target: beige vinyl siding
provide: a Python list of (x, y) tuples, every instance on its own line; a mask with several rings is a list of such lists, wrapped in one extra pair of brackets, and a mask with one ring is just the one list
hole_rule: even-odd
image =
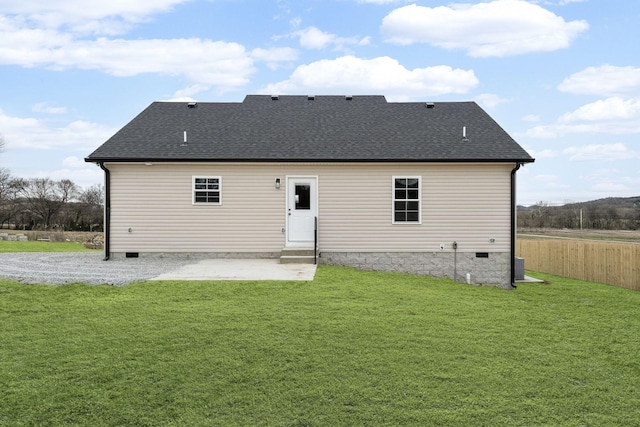
[[(111, 247), (112, 252), (259, 252), (280, 250), (285, 242), (281, 231), (284, 221), (284, 191), (274, 189), (274, 177), (267, 171), (255, 171), (253, 166), (235, 167), (210, 165), (160, 164), (146, 165), (109, 164), (112, 188), (111, 230), (112, 234)], [(192, 180), (192, 176), (221, 176), (221, 204), (192, 204)]]
[[(510, 240), (510, 174), (513, 164), (408, 164), (404, 163), (364, 164), (183, 164), (120, 164), (108, 163), (111, 174), (111, 252), (278, 252), (285, 246), (286, 208), (286, 177), (291, 176), (318, 176), (319, 245), (322, 252), (415, 252), (440, 251), (440, 244), (445, 243), (448, 252), (452, 242), (457, 241), (461, 252), (508, 252)], [(422, 224), (392, 224), (392, 176), (421, 177)], [(192, 176), (221, 176), (221, 205), (192, 205), (192, 180)], [(274, 187), (275, 178), (281, 178), (283, 184), (279, 190)]]
[[(424, 164), (418, 165), (396, 164), (383, 164), (374, 166), (351, 166), (340, 171), (335, 170), (330, 179), (320, 175), (319, 194), (320, 246), (322, 250), (335, 252), (344, 251), (402, 251), (440, 251), (440, 243), (445, 243), (446, 250), (451, 249), (450, 244), (454, 241), (459, 242), (459, 251), (473, 251), (500, 252), (509, 250), (510, 228), (510, 172), (513, 166), (501, 164)], [(392, 179), (393, 175), (400, 176), (421, 176), (422, 204), (422, 224), (392, 224)]]

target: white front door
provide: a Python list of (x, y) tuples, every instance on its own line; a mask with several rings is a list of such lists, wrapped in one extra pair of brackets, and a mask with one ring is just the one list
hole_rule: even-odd
[(315, 219), (318, 213), (317, 202), (317, 177), (287, 177), (287, 246), (313, 246), (314, 241)]

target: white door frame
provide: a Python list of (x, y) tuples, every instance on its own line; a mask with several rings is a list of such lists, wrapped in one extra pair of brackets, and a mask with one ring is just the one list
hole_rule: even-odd
[[(318, 214), (318, 175), (296, 175), (294, 176), (286, 176), (286, 204), (285, 208), (286, 222), (286, 247), (313, 247), (314, 241), (314, 221)], [(310, 184), (310, 204), (309, 209), (296, 210), (295, 195), (295, 190), (296, 184)]]

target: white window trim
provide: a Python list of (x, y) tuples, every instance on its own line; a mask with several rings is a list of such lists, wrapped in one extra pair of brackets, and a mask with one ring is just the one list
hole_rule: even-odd
[[(392, 176), (391, 185), (391, 214), (392, 224), (396, 225), (418, 225), (422, 224), (422, 176), (416, 175), (399, 175), (395, 176)], [(418, 221), (396, 221), (395, 218), (395, 179), (418, 179)]]
[[(197, 206), (218, 206), (222, 205), (222, 180), (221, 176), (199, 175), (193, 175), (191, 185), (192, 205)], [(196, 196), (195, 179), (218, 179), (219, 189), (218, 188), (219, 196), (219, 202), (215, 203), (216, 202), (196, 202)]]

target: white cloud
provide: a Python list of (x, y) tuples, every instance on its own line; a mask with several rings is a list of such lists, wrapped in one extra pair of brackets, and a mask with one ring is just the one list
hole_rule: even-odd
[(159, 73), (173, 75), (184, 75), (194, 82), (216, 84), (223, 82), (225, 86), (239, 86), (245, 84), (253, 70), (253, 62), (243, 47), (239, 44), (197, 39), (145, 40), (115, 40), (99, 39), (94, 42), (80, 42), (75, 46), (77, 54), (61, 51), (55, 52), (54, 68), (66, 68), (97, 69), (116, 76), (132, 76), (145, 73)]
[(37, 112), (39, 112), (49, 114), (65, 114), (68, 110), (64, 107), (56, 107), (52, 106), (45, 102), (41, 102), (36, 104), (32, 106), (32, 111)]
[(235, 88), (247, 83), (250, 75), (255, 71), (252, 57), (241, 44), (194, 38), (190, 39), (164, 39), (132, 40), (99, 38), (95, 40), (76, 40), (54, 31), (25, 28), (0, 20), (0, 63), (30, 67), (40, 66), (55, 70), (79, 69), (88, 70), (97, 70), (116, 76), (131, 76), (147, 73), (154, 73), (183, 76), (193, 83), (207, 84), (223, 88)]
[(534, 180), (540, 183), (541, 186), (547, 189), (565, 189), (571, 187), (567, 184), (563, 183), (559, 177), (555, 175), (549, 174), (539, 174), (534, 177)]
[(559, 154), (554, 150), (549, 149), (545, 149), (543, 150), (527, 150), (531, 155), (533, 157), (538, 160), (545, 158), (553, 158), (557, 156)]
[(280, 48), (269, 48), (271, 49), (256, 48), (251, 51), (251, 57), (257, 61), (265, 62), (270, 69), (276, 69), (282, 66), (282, 64), (286, 64), (294, 62), (298, 57), (298, 52), (296, 49), (285, 47)]
[(635, 120), (640, 119), (640, 98), (630, 99), (624, 99), (617, 97), (612, 97), (585, 105), (572, 112), (564, 114), (559, 118), (559, 122), (563, 123), (607, 121), (618, 120)]
[[(133, 2), (96, 0), (88, 7), (80, 0), (53, 0), (46, 2), (0, 0), (0, 9), (5, 14), (0, 14), (0, 64), (14, 65), (31, 68), (40, 67), (58, 71), (74, 69), (95, 70), (118, 77), (134, 76), (147, 73), (182, 77), (192, 87), (216, 88), (219, 93), (239, 88), (248, 83), (251, 76), (255, 71), (255, 61), (264, 61), (269, 68), (275, 69), (282, 63), (294, 61), (297, 57), (296, 49), (286, 48), (258, 49), (249, 52), (241, 44), (230, 42), (196, 38), (170, 39), (134, 39), (99, 37), (89, 38), (95, 34), (116, 34), (124, 32), (133, 24), (146, 20), (153, 14), (168, 11), (175, 6), (190, 0), (142, 0)], [(338, 39), (334, 42), (346, 43), (349, 39)]]
[(302, 19), (300, 17), (296, 17), (292, 19), (289, 22), (290, 27), (293, 29), (299, 28), (302, 23)]
[(87, 166), (87, 163), (83, 161), (85, 160), (79, 158), (75, 156), (72, 156), (65, 158), (62, 162), (63, 165), (71, 168), (83, 168)]
[(598, 133), (627, 134), (640, 133), (640, 97), (631, 99), (623, 99), (616, 96), (584, 105), (573, 111), (562, 115), (555, 124), (537, 126), (528, 130), (524, 135), (535, 138), (552, 138), (571, 133)]
[(635, 190), (625, 184), (607, 181), (605, 182), (601, 182), (596, 184), (592, 187), (593, 191), (599, 192), (604, 194), (608, 196), (623, 195), (629, 194), (631, 192)]
[(331, 43), (333, 43), (337, 37), (335, 35), (323, 32), (315, 27), (309, 27), (296, 33), (300, 40), (300, 44), (303, 48), (312, 49), (322, 49)]
[(254, 59), (266, 62), (278, 62), (295, 61), (298, 56), (298, 52), (292, 48), (284, 47), (282, 48), (272, 48), (268, 49), (258, 48), (252, 50), (251, 55)]
[(358, 3), (362, 3), (379, 4), (381, 5), (384, 4), (396, 3), (405, 0), (357, 0)]
[(368, 45), (370, 42), (370, 37), (340, 37), (334, 34), (325, 32), (315, 27), (311, 26), (294, 32), (290, 36), (299, 38), (300, 46), (306, 49), (313, 49), (320, 50), (332, 47), (337, 50), (341, 50), (348, 46), (354, 45), (359, 46)]
[(592, 144), (584, 146), (570, 147), (562, 151), (564, 154), (570, 155), (570, 161), (597, 161), (599, 162), (606, 161), (627, 160), (636, 158), (640, 159), (640, 152), (629, 149), (625, 144), (619, 143), (615, 143), (613, 144)]
[(169, 98), (161, 100), (161, 102), (196, 102), (198, 101), (194, 98), (187, 96), (181, 96), (177, 95), (177, 94), (182, 91), (177, 91), (175, 95)]
[(401, 65), (398, 61), (389, 57), (380, 57), (372, 59), (363, 59), (352, 56), (344, 56), (333, 60), (322, 60), (297, 67), (287, 80), (272, 84), (261, 90), (262, 93), (277, 94), (311, 93), (318, 94), (385, 94), (389, 99), (400, 100), (454, 93), (459, 94), (467, 92), (479, 83), (472, 70), (454, 69), (448, 66), (437, 66), (410, 70)]
[(559, 0), (558, 3), (560, 5), (566, 5), (572, 3), (577, 3), (587, 1), (585, 0)]
[(89, 6), (85, 0), (63, 0), (27, 1), (0, 0), (0, 9), (6, 15), (14, 15), (19, 16), (30, 23), (50, 29), (64, 27), (75, 33), (118, 34), (128, 29), (132, 23), (137, 23), (147, 20), (150, 15), (170, 11), (174, 6), (191, 0), (151, 0), (121, 1), (93, 0)]
[(598, 67), (589, 67), (566, 78), (558, 87), (560, 91), (578, 94), (592, 94), (606, 96), (632, 94), (636, 94), (640, 92), (640, 68), (629, 66), (622, 67), (609, 65), (606, 64)]
[(503, 98), (498, 95), (494, 94), (481, 94), (477, 96), (474, 99), (484, 106), (488, 108), (494, 108), (499, 105), (506, 103), (511, 102), (511, 99)]
[(569, 47), (572, 41), (589, 26), (585, 21), (575, 21), (567, 22), (561, 17), (535, 4), (522, 0), (496, 0), (476, 4), (459, 4), (431, 8), (413, 4), (394, 10), (383, 19), (381, 30), (386, 35), (389, 42), (405, 45), (416, 43), (426, 43), (449, 50), (459, 49), (466, 50), (469, 55), (475, 57), (501, 57), (531, 52), (552, 51)]
[[(80, 17), (90, 25), (91, 20), (116, 15), (132, 22), (143, 16), (159, 11), (163, 11), (180, 2), (167, 0), (156, 3), (145, 0), (141, 2), (111, 2), (100, 1), (90, 7), (76, 5), (77, 1), (56, 0), (51, 3), (35, 5), (31, 2), (14, 2), (22, 5), (6, 6), (11, 11), (27, 15), (0, 15), (0, 64), (16, 65), (24, 67), (41, 67), (59, 71), (72, 69), (95, 70), (116, 76), (132, 76), (149, 73), (184, 77), (189, 83), (213, 86), (220, 91), (234, 89), (246, 84), (255, 70), (254, 61), (269, 56), (268, 66), (272, 66), (280, 61), (289, 61), (295, 57), (294, 50), (285, 48), (256, 50), (250, 53), (241, 44), (197, 38), (179, 39), (132, 39), (99, 37), (94, 39), (83, 38), (81, 34), (65, 29), (58, 28), (54, 25), (46, 26), (33, 24), (35, 18), (60, 13), (65, 19), (74, 20), (73, 16)], [(71, 10), (73, 5), (78, 6), (76, 14), (65, 15), (67, 9)], [(6, 0), (0, 0), (0, 7), (6, 4)]]
[(6, 144), (7, 150), (25, 148), (49, 149), (59, 147), (67, 147), (74, 149), (87, 151), (95, 148), (114, 133), (116, 130), (99, 124), (80, 120), (69, 122), (62, 126), (53, 126), (50, 122), (33, 118), (24, 118), (8, 116), (0, 109), (0, 125)]
[(580, 176), (580, 179), (592, 183), (591, 191), (602, 194), (605, 197), (618, 196), (627, 197), (631, 195), (637, 195), (637, 189), (640, 184), (640, 176), (629, 176), (624, 174), (624, 171), (617, 169), (599, 169), (584, 176)]
[(195, 84), (179, 90), (175, 92), (171, 98), (164, 101), (179, 102), (187, 102), (196, 101), (192, 97), (209, 89), (209, 86), (205, 85)]
[(67, 46), (73, 42), (73, 37), (69, 34), (61, 33), (50, 29), (32, 28), (19, 19), (10, 19), (4, 16), (0, 15), (0, 63), (30, 67), (37, 65), (46, 59), (42, 58), (43, 54), (62, 47)]
[(597, 133), (610, 132), (605, 129), (599, 129), (598, 125), (577, 124), (571, 125), (551, 124), (553, 125), (540, 125), (527, 130), (524, 135), (528, 137), (545, 139), (562, 137), (567, 134), (578, 133)]
[(104, 179), (104, 173), (99, 167), (93, 164), (82, 162), (83, 164), (81, 168), (80, 165), (76, 165), (69, 167), (63, 167), (47, 171), (41, 170), (30, 172), (28, 176), (22, 176), (25, 178), (44, 178), (48, 177), (55, 180), (69, 179), (81, 187), (86, 188), (96, 184), (102, 183)]
[(524, 121), (533, 122), (538, 122), (540, 121), (540, 117), (538, 115), (530, 114), (525, 116), (521, 119)]
[(71, 20), (80, 19), (98, 19), (111, 16), (122, 16), (129, 17), (144, 16), (169, 10), (175, 5), (189, 1), (190, 0), (137, 0), (136, 2), (122, 1), (94, 0), (88, 8), (85, 0), (63, 0), (29, 1), (17, 2), (13, 0), (0, 0), (0, 8), (6, 14), (14, 14), (38, 16), (61, 15)]

